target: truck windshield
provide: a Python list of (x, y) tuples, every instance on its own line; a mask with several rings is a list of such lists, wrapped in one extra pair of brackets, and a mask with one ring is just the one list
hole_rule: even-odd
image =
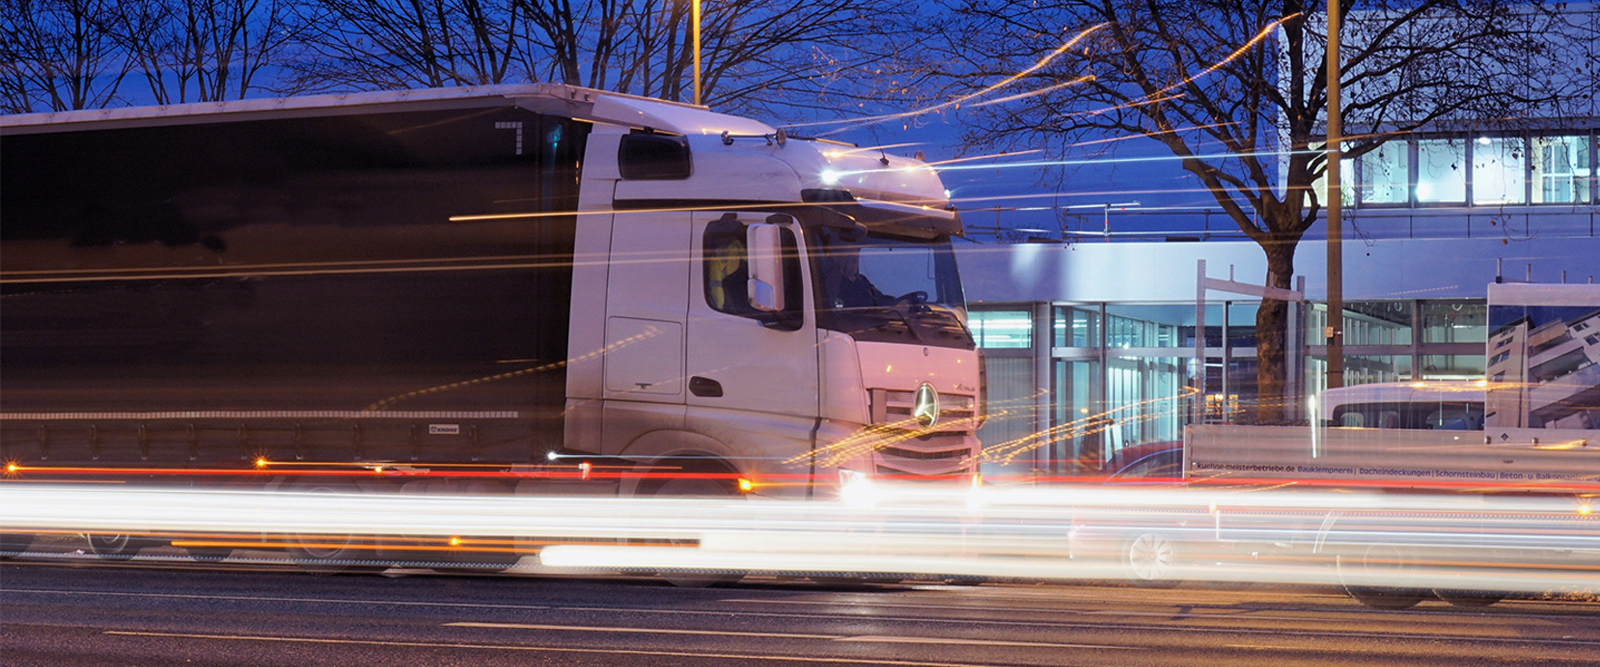
[(931, 346), (971, 349), (975, 346), (966, 328), (964, 296), (948, 236), (926, 239), (817, 226), (809, 230), (811, 254), (816, 281), (819, 327), (848, 333), (858, 340), (914, 343)]

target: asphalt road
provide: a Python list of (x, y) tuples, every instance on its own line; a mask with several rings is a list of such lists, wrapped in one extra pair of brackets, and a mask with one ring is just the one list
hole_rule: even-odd
[(1508, 601), (1481, 611), (1465, 611), (1434, 602), (1401, 612), (1367, 610), (1333, 590), (1263, 588), (1149, 590), (1111, 585), (992, 583), (974, 586), (908, 582), (896, 585), (833, 586), (753, 577), (738, 585), (697, 589), (676, 588), (651, 578), (585, 578), (506, 576), (448, 576), (418, 570), (402, 576), (306, 574), (285, 566), (225, 564), (208, 568), (179, 562), (105, 562), (20, 559), (0, 564), (0, 662), (9, 667), (74, 665), (155, 667), (173, 665), (394, 667), (460, 665), (1141, 665), (1411, 665), (1600, 664), (1600, 603), (1566, 601)]

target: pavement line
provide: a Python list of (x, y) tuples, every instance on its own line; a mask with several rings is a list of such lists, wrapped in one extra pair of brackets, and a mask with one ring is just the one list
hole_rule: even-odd
[(992, 640), (916, 637), (870, 635), (866, 636), (841, 637), (834, 640), (842, 642), (869, 642), (892, 643), (988, 646), (1096, 649), (1129, 650), (1148, 650), (1144, 647), (1112, 645)]
[(473, 622), (451, 622), (442, 624), (446, 627), (455, 627), (540, 630), (619, 633), (723, 636), (832, 640), (839, 639), (838, 635), (790, 633), (771, 633), (740, 631), (694, 630), (676, 629), (590, 626)]
[(201, 639), (334, 645), (351, 645), (420, 648), (474, 649), (535, 652), (552, 652), (696, 658), (754, 661), (771, 661), (797, 663), (896, 665), (907, 667), (997, 667), (992, 663), (927, 662), (885, 659), (859, 659), (840, 657), (810, 657), (719, 653), (700, 653), (680, 651), (657, 651), (617, 649), (522, 646), (441, 642), (418, 642), (259, 636), (245, 635), (223, 635), (126, 631), (104, 631), (105, 635), (187, 639)]
[(55, 594), (73, 596), (96, 596), (179, 599), (220, 600), (252, 602), (291, 602), (384, 605), (430, 607), (453, 607), (528, 610), (548, 610), (554, 608), (547, 605), (533, 605), (478, 603), (431, 602), (419, 601), (286, 597), (157, 593), (73, 590), (0, 588), (0, 593), (22, 593)]
[(1356, 653), (1367, 653), (1369, 649), (1332, 647), (1288, 646), (1244, 644), (1225, 644), (1225, 648), (1260, 650), (1294, 651), (1299, 652), (1333, 652)]
[(458, 627), (593, 632), (633, 634), (665, 634), (676, 635), (721, 636), (827, 640), (843, 642), (994, 646), (1053, 648), (1066, 648), (1144, 650), (1140, 647), (1090, 644), (920, 637), (875, 635), (853, 636), (792, 633), (770, 633), (735, 631), (699, 630), (599, 626), (582, 626), (472, 622), (450, 622), (443, 625), (447, 627)]

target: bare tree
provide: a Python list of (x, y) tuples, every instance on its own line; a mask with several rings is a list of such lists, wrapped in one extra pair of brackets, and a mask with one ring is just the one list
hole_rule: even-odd
[(311, 0), (303, 8), (305, 50), (301, 60), (290, 64), (306, 87), (328, 89), (391, 89), (505, 83), (513, 73), (511, 67), (524, 43), (519, 5), (515, 0)]
[(0, 59), (6, 64), (0, 75), (0, 100), (6, 113), (73, 110), (104, 107), (116, 101), (118, 89), (129, 69), (108, 26), (118, 17), (119, 8), (115, 0), (7, 0), (0, 3)]
[(130, 57), (144, 75), (151, 95), (158, 104), (245, 98), (253, 91), (272, 87), (260, 78), (265, 69), (279, 64), (297, 35), (289, 0), (134, 0), (125, 2), (116, 32)]
[[(466, 85), (524, 81), (551, 81), (687, 102), (691, 97), (693, 54), (690, 41), (690, 0), (312, 0), (308, 5), (306, 43), (309, 57), (293, 65), (303, 80), (317, 87), (358, 89)], [(785, 103), (802, 106), (828, 83), (878, 57), (858, 44), (864, 39), (886, 40), (891, 24), (882, 18), (899, 11), (887, 0), (706, 0), (703, 12), (703, 101), (742, 112)]]
[[(1322, 203), (1312, 185), (1325, 173), (1324, 128), (1327, 101), (1324, 17), (1315, 13), (1323, 5), (1295, 0), (1046, 0), (1027, 4), (998, 0), (954, 0), (937, 31), (951, 38), (929, 65), (944, 77), (947, 94), (964, 95), (1022, 72), (1005, 93), (1011, 101), (972, 109), (966, 142), (978, 148), (1047, 148), (1064, 155), (1080, 142), (1110, 136), (1142, 136), (1161, 143), (1201, 182), (1242, 231), (1266, 252), (1269, 285), (1289, 289), (1296, 246), (1318, 217)], [(1516, 118), (1582, 94), (1549, 63), (1551, 46), (1574, 34), (1572, 26), (1562, 26), (1562, 7), (1504, 0), (1347, 0), (1342, 56), (1343, 120), (1352, 135), (1344, 155), (1355, 159), (1395, 136), (1444, 123)], [(1287, 304), (1267, 298), (1257, 312), (1259, 420), (1277, 423), (1291, 417), (1279, 397), (1284, 396)], [(1090, 32), (1069, 49), (1062, 45), (1085, 29)]]

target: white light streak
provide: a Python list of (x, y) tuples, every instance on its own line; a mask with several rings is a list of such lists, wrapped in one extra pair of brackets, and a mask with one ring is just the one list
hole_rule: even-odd
[[(406, 537), (456, 538), (463, 549), (530, 538), (546, 545), (539, 554), (544, 567), (565, 571), (678, 570), (786, 574), (886, 574), (1044, 580), (1121, 579), (1129, 572), (1122, 549), (1131, 536), (1157, 532), (1181, 547), (1172, 575), (1181, 579), (1529, 592), (1558, 591), (1600, 595), (1600, 524), (1585, 498), (1417, 494), (1097, 485), (1029, 486), (896, 484), (874, 481), (865, 504), (739, 499), (642, 499), (603, 497), (322, 493), (134, 488), (46, 483), (0, 482), (0, 531), (164, 535), (204, 544), (204, 535), (360, 536), (375, 543)], [(1377, 564), (1380, 547), (1400, 560), (1397, 567), (1352, 567), (1355, 557)]]

